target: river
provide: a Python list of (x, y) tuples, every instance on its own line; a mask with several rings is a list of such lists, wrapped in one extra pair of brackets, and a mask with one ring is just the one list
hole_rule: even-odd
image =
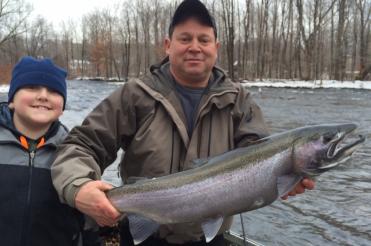
[[(315, 191), (308, 191), (302, 195), (283, 201), (279, 200), (267, 207), (244, 214), (245, 231), (248, 237), (265, 245), (371, 245), (371, 141), (368, 141), (345, 163), (340, 167), (322, 175), (317, 179)], [(301, 89), (279, 88), (251, 88), (253, 96), (262, 109), (266, 120), (273, 133), (311, 124), (354, 122), (359, 124), (358, 133), (362, 134), (371, 139), (371, 90), (341, 89)], [(84, 117), (105, 97), (120, 85), (111, 83), (80, 81), (69, 81), (67, 106), (61, 120), (70, 128), (81, 123)], [(106, 179), (117, 184), (117, 174), (116, 169), (113, 165), (105, 174)], [(242, 234), (239, 216), (237, 216), (231, 229)], [(0, 101), (6, 100), (6, 94), (0, 92)]]

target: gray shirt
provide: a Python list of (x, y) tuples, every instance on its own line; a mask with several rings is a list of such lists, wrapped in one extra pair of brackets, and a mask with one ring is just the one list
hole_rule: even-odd
[(185, 87), (176, 82), (175, 85), (177, 91), (179, 95), (179, 98), (181, 102), (185, 116), (186, 116), (187, 124), (188, 135), (191, 136), (193, 131), (194, 125), (198, 107), (202, 96), (203, 95), (206, 88), (191, 88)]

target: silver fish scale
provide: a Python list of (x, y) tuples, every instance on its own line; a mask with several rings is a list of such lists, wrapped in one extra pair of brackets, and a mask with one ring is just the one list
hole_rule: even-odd
[[(291, 150), (286, 150), (258, 163), (244, 163), (237, 169), (206, 178), (200, 181), (159, 190), (127, 194), (120, 199), (116, 196), (111, 198), (112, 203), (123, 212), (139, 214), (151, 219), (161, 224), (167, 224), (197, 221), (218, 216), (226, 216), (258, 208), (266, 205), (274, 201), (277, 197), (277, 190), (276, 185), (277, 175), (290, 169), (290, 159)], [(228, 163), (232, 165), (236, 161), (240, 161), (240, 158), (236, 158)]]

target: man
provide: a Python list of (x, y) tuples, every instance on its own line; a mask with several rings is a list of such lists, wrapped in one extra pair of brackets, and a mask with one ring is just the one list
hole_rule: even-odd
[[(217, 30), (213, 19), (204, 5), (197, 0), (185, 0), (180, 4), (175, 12), (169, 28), (169, 38), (165, 40), (167, 58), (158, 65), (151, 67), (151, 75), (142, 80), (132, 79), (98, 105), (85, 120), (82, 125), (73, 129), (60, 149), (52, 170), (54, 183), (60, 195), (61, 200), (89, 215), (101, 226), (111, 226), (117, 222), (120, 215), (106, 198), (104, 191), (109, 190), (111, 186), (99, 180), (102, 172), (116, 157), (117, 151), (122, 147), (125, 152), (121, 162), (121, 175), (125, 183), (130, 176), (143, 177), (161, 176), (192, 168), (191, 160), (217, 155), (238, 147), (246, 146), (268, 134), (260, 109), (251, 98), (250, 93), (239, 84), (231, 82), (222, 70), (215, 66), (219, 44), (217, 40)], [(173, 244), (206, 245), (200, 225), (196, 222), (186, 224), (162, 225), (157, 233), (145, 241), (142, 245), (160, 245)], [(217, 237), (208, 245), (224, 245), (223, 231), (229, 229), (232, 218), (226, 218)], [(314, 183), (310, 180), (305, 180), (292, 191), (291, 195), (304, 192), (304, 187), (313, 188)], [(122, 240), (127, 240), (125, 225)], [(121, 244), (128, 245), (129, 241)]]

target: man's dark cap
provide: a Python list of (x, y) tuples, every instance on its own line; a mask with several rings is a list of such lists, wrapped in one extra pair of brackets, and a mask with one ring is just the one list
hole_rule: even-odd
[(169, 37), (171, 37), (173, 33), (174, 29), (178, 24), (182, 23), (191, 18), (195, 18), (196, 19), (202, 24), (213, 28), (215, 36), (216, 39), (217, 37), (217, 29), (216, 27), (214, 18), (213, 18), (204, 4), (198, 0), (184, 0), (176, 9), (170, 24), (169, 27)]

